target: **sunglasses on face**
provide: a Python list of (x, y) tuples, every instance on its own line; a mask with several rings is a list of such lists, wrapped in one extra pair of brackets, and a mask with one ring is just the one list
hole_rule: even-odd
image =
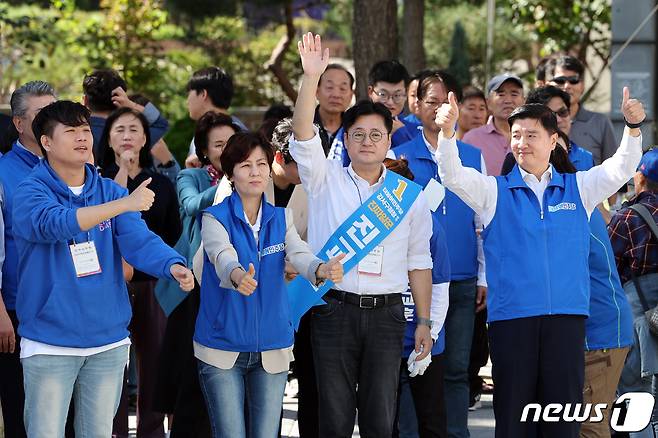
[(570, 115), (570, 111), (565, 107), (563, 107), (556, 111), (552, 111), (555, 115), (561, 118), (565, 118), (569, 116)]
[(578, 84), (581, 80), (579, 75), (575, 75), (573, 76), (561, 76), (553, 78), (551, 81), (552, 82), (559, 85), (563, 85), (568, 82), (569, 84), (574, 85)]

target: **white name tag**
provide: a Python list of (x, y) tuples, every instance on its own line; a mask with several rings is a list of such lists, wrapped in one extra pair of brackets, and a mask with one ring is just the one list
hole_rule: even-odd
[(99, 262), (98, 255), (93, 241), (92, 241), (82, 243), (69, 245), (77, 277), (82, 277), (100, 273), (101, 269)]
[(430, 179), (423, 191), (426, 197), (431, 211), (434, 212), (438, 207), (441, 203), (445, 197), (445, 189), (443, 185), (434, 179)]
[(373, 275), (380, 276), (382, 272), (383, 258), (383, 246), (376, 246), (373, 250), (360, 261), (358, 265), (358, 272), (361, 274)]

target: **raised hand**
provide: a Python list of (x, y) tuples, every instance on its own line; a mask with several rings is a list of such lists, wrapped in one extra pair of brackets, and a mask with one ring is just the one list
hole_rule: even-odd
[(449, 138), (454, 135), (454, 131), (459, 115), (459, 109), (456, 97), (453, 92), (448, 92), (448, 102), (441, 105), (437, 110), (435, 122), (440, 129), (444, 138)]
[(153, 203), (155, 197), (154, 192), (147, 188), (148, 184), (151, 182), (152, 178), (150, 177), (143, 182), (126, 198), (128, 203), (128, 211), (134, 211), (136, 212), (149, 210)]
[(239, 268), (234, 269), (231, 273), (231, 280), (238, 286), (234, 288), (240, 293), (246, 296), (251, 295), (255, 290), (257, 286), (258, 282), (254, 279), (255, 275), (255, 270), (254, 266), (251, 262), (249, 265), (249, 269), (246, 273), (243, 269)]
[(132, 150), (127, 150), (120, 154), (120, 167), (124, 168), (129, 172), (135, 169), (138, 165), (139, 160), (137, 154)]
[(179, 286), (183, 291), (188, 292), (192, 290), (194, 286), (194, 276), (191, 270), (184, 266), (177, 264), (171, 265), (170, 271), (175, 280), (179, 282)]
[(346, 254), (342, 253), (337, 256), (329, 260), (328, 262), (320, 264), (316, 272), (316, 278), (319, 280), (327, 279), (335, 283), (339, 283), (342, 281), (344, 272), (343, 267), (341, 261), (345, 258)]
[(320, 35), (314, 35), (310, 32), (302, 36), (302, 41), (298, 41), (298, 49), (300, 56), (303, 70), (305, 75), (319, 77), (325, 70), (329, 62), (329, 49), (325, 48), (323, 52), (322, 47)]
[(621, 110), (627, 122), (633, 124), (641, 123), (646, 117), (645, 111), (642, 104), (639, 100), (630, 98), (630, 91), (628, 87), (623, 87), (623, 96), (622, 101)]
[(112, 90), (112, 103), (118, 108), (124, 107), (128, 107), (132, 108), (134, 104), (129, 98), (125, 90), (121, 87), (117, 87)]

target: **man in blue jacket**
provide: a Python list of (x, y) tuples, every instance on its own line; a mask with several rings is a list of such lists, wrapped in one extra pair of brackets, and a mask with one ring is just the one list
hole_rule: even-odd
[(16, 296), (18, 285), (18, 276), (17, 272), (18, 258), (13, 235), (12, 219), (14, 194), (20, 183), (27, 177), (42, 155), (32, 130), (31, 124), (40, 109), (56, 100), (54, 90), (50, 84), (42, 81), (32, 81), (21, 86), (12, 93), (10, 104), (14, 127), (18, 134), (18, 139), (14, 142), (10, 151), (0, 159), (0, 203), (5, 226), (0, 231), (4, 238), (3, 248), (5, 255), (0, 278), (0, 289), (2, 293), (0, 300), (0, 395), (6, 436), (17, 437), (25, 436), (23, 421), (23, 405), (24, 397), (22, 384), (23, 378), (19, 357), (20, 351), (20, 338), (15, 334), (18, 323), (16, 316)]
[(24, 417), (27, 434), (31, 437), (62, 436), (71, 397), (76, 400), (75, 427), (77, 436), (111, 436), (113, 418), (118, 405), (124, 368), (128, 357), (129, 334), (127, 328), (132, 313), (122, 271), (122, 257), (138, 269), (155, 276), (177, 280), (183, 290), (191, 290), (194, 282), (192, 273), (185, 266), (185, 260), (146, 227), (138, 212), (151, 208), (155, 195), (147, 188), (150, 178), (128, 196), (126, 191), (111, 180), (100, 177), (92, 165), (87, 164), (92, 152), (93, 139), (89, 123), (90, 112), (82, 105), (68, 101), (59, 101), (46, 106), (35, 117), (32, 128), (44, 157), (20, 186), (14, 196), (22, 201), (13, 210), (13, 227), (18, 257), (18, 287), (16, 305), (21, 341), (21, 358), (24, 374), (25, 404)]
[[(434, 121), (436, 109), (446, 100), (449, 91), (461, 94), (456, 81), (445, 72), (433, 71), (420, 78), (417, 92), (419, 115), (423, 127), (422, 134), (392, 150), (398, 158), (406, 158), (418, 184), (423, 185), (433, 212), (446, 231), (451, 270), (449, 297), (450, 304), (445, 323), (445, 390), (448, 437), (469, 437), (467, 422), (468, 418), (469, 390), (468, 370), (476, 309), (480, 310), (485, 306), (486, 290), (483, 256), (478, 261), (478, 243), (476, 231), (476, 216), (472, 209), (450, 191), (443, 189), (435, 157), (439, 128)], [(463, 164), (480, 172), (486, 171), (480, 150), (458, 141), (459, 156)]]

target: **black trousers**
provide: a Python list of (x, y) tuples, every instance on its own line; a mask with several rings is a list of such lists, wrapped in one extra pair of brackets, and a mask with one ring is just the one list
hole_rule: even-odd
[(20, 359), (20, 338), (17, 332), (18, 322), (15, 311), (9, 309), (7, 312), (11, 320), (16, 335), (16, 345), (14, 353), (0, 353), (0, 397), (6, 437), (26, 437), (23, 419), (24, 401), (23, 374)]
[(580, 424), (575, 422), (520, 422), (524, 407), (530, 403), (538, 403), (543, 407), (550, 403), (583, 403), (585, 317), (572, 315), (548, 315), (493, 322), (489, 324), (489, 335), (494, 385), (494, 411), (496, 422), (495, 438), (575, 438), (579, 436)]
[(375, 309), (366, 309), (331, 298), (326, 298), (328, 304), (311, 309), (311, 328), (313, 351), (319, 398), (319, 437), (347, 438), (352, 436), (357, 408), (359, 412), (359, 424), (360, 436), (364, 438), (384, 438), (392, 435), (395, 416), (400, 360), (406, 322), (402, 303)]
[(293, 369), (298, 381), (298, 406), (297, 419), (300, 438), (316, 438), (318, 435), (318, 395), (313, 357), (311, 338), (311, 312), (308, 312), (301, 318), (298, 330), (295, 334), (295, 342), (293, 350), (295, 359)]
[[(423, 374), (413, 377), (409, 377), (407, 358), (402, 359), (400, 367), (400, 385), (403, 381), (408, 382), (411, 393), (418, 426), (418, 438), (444, 438), (448, 437), (447, 428), (447, 420), (446, 405), (444, 393), (444, 371), (445, 367), (443, 354), (433, 355), (430, 365)], [(398, 416), (403, 415), (408, 411), (399, 407), (400, 399), (398, 390)], [(396, 438), (400, 435), (396, 426), (392, 438)]]
[(470, 400), (473, 403), (475, 396), (481, 394), (484, 381), (479, 375), (480, 368), (487, 364), (489, 356), (489, 350), (486, 321), (487, 319), (487, 310), (486, 308), (475, 314), (473, 337), (471, 348), (469, 370)]

